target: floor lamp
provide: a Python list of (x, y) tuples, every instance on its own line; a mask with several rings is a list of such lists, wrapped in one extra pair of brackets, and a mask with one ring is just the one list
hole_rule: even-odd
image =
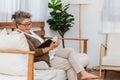
[[(87, 5), (89, 0), (70, 0), (70, 4), (77, 5), (79, 5), (79, 38), (82, 38), (82, 17), (81, 19), (82, 15), (82, 7), (83, 5)], [(79, 45), (80, 49), (79, 52), (83, 52), (80, 50), (82, 50), (82, 46), (80, 41)]]

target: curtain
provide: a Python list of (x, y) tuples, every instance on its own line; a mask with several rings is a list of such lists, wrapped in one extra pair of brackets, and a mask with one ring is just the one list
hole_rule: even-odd
[(48, 3), (49, 0), (28, 0), (28, 1), (27, 4), (28, 2), (28, 7), (25, 9), (28, 11), (32, 14), (33, 18), (32, 16), (32, 20), (37, 21), (45, 21), (47, 18), (48, 5), (47, 7)]
[(33, 21), (41, 21), (39, 20), (43, 21), (46, 20), (47, 14), (47, 8), (48, 0), (0, 0), (0, 22), (3, 22), (1, 21), (6, 22), (4, 21), (8, 22), (6, 21), (11, 21), (11, 15), (16, 11), (21, 10), (29, 12), (33, 15), (32, 16)]
[(102, 30), (103, 28), (103, 33), (116, 32), (120, 32), (120, 4), (119, 6), (120, 0), (104, 0), (102, 11), (102, 21), (103, 25)]
[(1, 22), (4, 21), (2, 22), (7, 21), (11, 21), (11, 14), (15, 11), (19, 9), (19, 0), (0, 0), (0, 20)]

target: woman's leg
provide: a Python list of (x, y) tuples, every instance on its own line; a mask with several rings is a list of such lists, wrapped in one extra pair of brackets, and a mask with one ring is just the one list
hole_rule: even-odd
[(72, 48), (63, 48), (65, 49), (60, 49), (56, 51), (55, 56), (61, 57), (68, 60), (70, 64), (71, 66), (72, 64), (72, 66), (76, 72), (77, 73), (78, 73), (84, 70), (83, 66), (78, 62), (80, 62), (79, 59), (79, 55), (76, 53), (75, 52)]
[(52, 67), (56, 68), (57, 69), (61, 69), (66, 71), (67, 73), (68, 80), (77, 80), (77, 74), (72, 68), (72, 67), (68, 61), (68, 60), (61, 57), (59, 57), (55, 56), (50, 62)]
[(68, 80), (78, 80), (76, 72), (72, 69), (74, 68), (71, 68), (67, 70), (67, 72)]
[(80, 63), (79, 59), (79, 57), (80, 59), (79, 54), (75, 53), (73, 49), (71, 48), (63, 48), (65, 49), (61, 49), (57, 51), (56, 52), (56, 56), (62, 57), (68, 59), (68, 61), (72, 67), (75, 71), (76, 73), (80, 73), (82, 79), (92, 78), (96, 78), (99, 76), (96, 76), (85, 71), (84, 68)]
[(74, 52), (75, 51), (71, 48), (61, 48), (63, 49), (59, 49), (55, 52), (55, 56), (58, 56), (63, 58), (68, 59), (70, 54)]

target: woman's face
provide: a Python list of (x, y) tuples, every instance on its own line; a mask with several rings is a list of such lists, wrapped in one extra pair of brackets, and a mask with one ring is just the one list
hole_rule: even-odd
[(27, 18), (25, 19), (19, 24), (17, 24), (18, 28), (24, 32), (29, 33), (31, 29), (32, 25), (31, 19)]

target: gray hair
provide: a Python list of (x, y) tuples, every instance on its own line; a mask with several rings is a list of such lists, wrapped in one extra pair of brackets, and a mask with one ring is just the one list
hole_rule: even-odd
[(18, 24), (20, 24), (23, 20), (27, 18), (31, 18), (31, 14), (27, 12), (22, 11), (18, 11), (14, 13), (11, 18), (12, 19)]

